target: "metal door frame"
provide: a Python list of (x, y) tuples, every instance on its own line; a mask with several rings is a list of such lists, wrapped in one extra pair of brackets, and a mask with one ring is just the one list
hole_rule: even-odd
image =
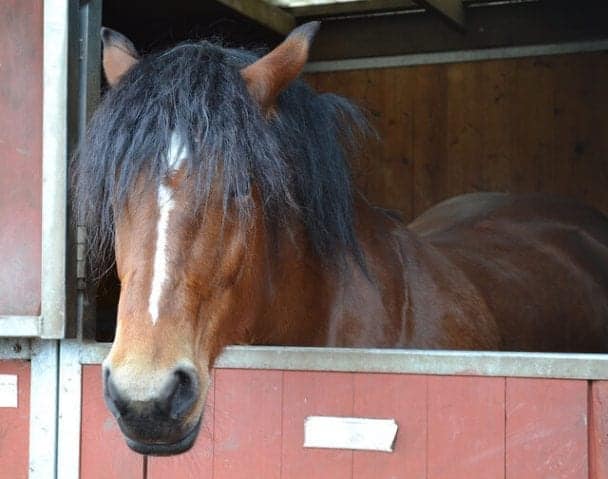
[(57, 387), (58, 359), (58, 341), (33, 340), (21, 338), (0, 338), (0, 361), (9, 360), (30, 360), (30, 393), (28, 478), (33, 479), (51, 479), (56, 478), (56, 449), (57, 427), (58, 420), (56, 412), (56, 406), (58, 395)]
[(37, 337), (55, 339), (64, 337), (65, 331), (66, 289), (67, 189), (68, 136), (67, 119), (68, 97), (68, 62), (69, 0), (43, 0), (43, 79), (42, 142), (42, 253), (41, 276), (41, 314), (36, 316), (0, 315), (0, 337)]

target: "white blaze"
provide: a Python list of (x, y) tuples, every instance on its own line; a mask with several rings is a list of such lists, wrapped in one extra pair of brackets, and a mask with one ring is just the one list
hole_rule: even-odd
[[(160, 303), (164, 286), (168, 273), (168, 245), (169, 219), (171, 211), (175, 205), (172, 196), (173, 191), (172, 188), (160, 182), (157, 196), (157, 200), (159, 215), (157, 226), (156, 247), (155, 251), (151, 286), (148, 309), (154, 326), (158, 320)], [(179, 135), (174, 132), (171, 137), (171, 141), (167, 157), (167, 162), (170, 170), (174, 171), (180, 168), (181, 164), (187, 154), (187, 149)]]

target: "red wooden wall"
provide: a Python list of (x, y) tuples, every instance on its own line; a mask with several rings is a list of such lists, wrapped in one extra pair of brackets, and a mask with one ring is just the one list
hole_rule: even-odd
[(41, 219), (42, 171), (42, 63), (43, 45), (42, 0), (2, 0), (0, 6), (0, 265), (0, 315), (38, 315), (40, 311)]
[(29, 402), (30, 394), (30, 361), (14, 360), (2, 360), (0, 364), (0, 374), (17, 375), (18, 393), (18, 408), (6, 407), (0, 407), (0, 478), (23, 479), (28, 478), (29, 420), (30, 406)]
[[(84, 374), (83, 435), (81, 470), (83, 479), (113, 477), (158, 479), (167, 477), (229, 479), (243, 478), (328, 479), (352, 478), (497, 479), (606, 479), (608, 468), (608, 382), (569, 380), (315, 372), (299, 372), (271, 370), (216, 370), (201, 436), (192, 451), (172, 458), (142, 457), (129, 451), (110, 415), (103, 405), (98, 366), (86, 366)], [(325, 415), (394, 418), (399, 425), (394, 453), (311, 449), (302, 448), (304, 418), (309, 415)]]
[(80, 451), (81, 471), (81, 479), (103, 479), (116, 478), (135, 479), (144, 477), (144, 461), (142, 456), (132, 452), (125, 444), (118, 426), (104, 404), (100, 366), (84, 366), (83, 370), (82, 387), (81, 447)]

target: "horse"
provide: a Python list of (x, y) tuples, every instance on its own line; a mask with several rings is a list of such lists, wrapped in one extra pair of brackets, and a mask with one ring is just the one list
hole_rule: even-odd
[(87, 227), (91, 262), (113, 254), (121, 285), (115, 339), (102, 367), (105, 399), (131, 449), (143, 454), (168, 455), (187, 451), (197, 438), (214, 361), (227, 344), (439, 349), (608, 352), (608, 220), (602, 213), (571, 200), (537, 194), (474, 193), (452, 198), (434, 207), (407, 226), (392, 212), (371, 205), (351, 184), (350, 160), (373, 134), (361, 110), (337, 95), (316, 93), (299, 78), (319, 23), (313, 22), (297, 27), (279, 46), (263, 56), (206, 42), (188, 42), (140, 57), (132, 43), (118, 32), (102, 28), (104, 70), (109, 88), (89, 124), (88, 131), (75, 156), (75, 202), (80, 223)]

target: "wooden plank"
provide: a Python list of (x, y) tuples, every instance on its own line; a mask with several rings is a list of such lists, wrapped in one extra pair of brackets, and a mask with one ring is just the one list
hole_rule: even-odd
[(204, 412), (203, 422), (196, 442), (191, 450), (183, 454), (169, 457), (156, 457), (150, 456), (148, 459), (146, 479), (164, 479), (170, 477), (177, 477), (181, 479), (196, 479), (202, 477), (212, 477), (213, 469), (214, 434), (214, 384), (212, 383), (209, 390), (205, 407)]
[[(416, 217), (432, 206), (443, 200), (448, 182), (446, 164), (450, 159), (448, 154), (447, 135), (448, 128), (447, 123), (448, 100), (447, 93), (447, 71), (444, 65), (429, 65), (414, 69), (416, 81), (413, 93), (414, 97), (413, 155), (414, 166), (412, 217)], [(388, 137), (392, 139), (392, 131)]]
[(465, 12), (463, 4), (461, 0), (414, 0), (419, 4), (433, 11), (442, 16), (448, 23), (461, 30), (465, 30)]
[(587, 402), (587, 382), (574, 380), (531, 379), (507, 378), (506, 401), (506, 479), (588, 479)]
[[(514, 145), (513, 128), (518, 127), (512, 123), (509, 114), (513, 105), (512, 93), (515, 73), (512, 62), (498, 61), (491, 61), (478, 64), (471, 64), (471, 68), (479, 69), (479, 94), (482, 106), (479, 111), (479, 124), (483, 131), (481, 139), (480, 152), (476, 155), (480, 160), (481, 174), (477, 181), (479, 190), (507, 192), (511, 190), (510, 177), (510, 171), (514, 163), (513, 155)], [(520, 121), (526, 122), (524, 117)]]
[(554, 137), (555, 123), (553, 113), (555, 73), (552, 58), (525, 58), (510, 61), (512, 74), (507, 93), (507, 107), (506, 116), (510, 132), (511, 156), (508, 170), (499, 173), (503, 178), (505, 190), (514, 193), (524, 193), (536, 191), (555, 192), (556, 155)]
[(281, 475), (282, 479), (338, 478), (352, 477), (353, 451), (321, 449), (306, 449), (302, 447), (304, 438), (304, 421), (307, 416), (353, 416), (353, 375), (346, 373), (303, 372), (285, 371), (283, 381), (283, 415), (282, 419), (283, 439), (281, 459), (282, 464)]
[(590, 460), (589, 479), (603, 479), (608, 477), (608, 381), (592, 381), (591, 385), (589, 432), (589, 438), (590, 442), (589, 447)]
[(29, 424), (30, 401), (30, 361), (16, 360), (0, 361), (0, 374), (16, 375), (18, 388), (17, 407), (0, 407), (0, 462), (1, 476), (13, 479), (24, 479), (28, 477)]
[(100, 366), (96, 365), (83, 366), (82, 382), (83, 386), (82, 405), (80, 478), (85, 479), (129, 478), (144, 478), (144, 457), (130, 450), (126, 444), (115, 420), (107, 409), (103, 400), (103, 391)]
[(504, 477), (504, 378), (432, 376), (428, 378), (428, 435), (427, 458), (428, 464), (427, 479), (462, 479), (489, 478), (498, 479)]
[[(369, 1), (355, 0), (353, 1), (347, 1), (310, 4), (292, 7), (285, 5), (285, 9), (291, 13), (296, 17), (320, 17), (337, 15), (388, 12), (398, 12), (420, 8), (418, 4), (412, 0), (379, 0)], [(277, 4), (284, 3), (279, 0)]]
[(281, 471), (281, 426), (282, 372), (271, 370), (230, 370), (226, 369), (215, 371), (214, 441), (213, 479), (229, 479), (258, 477), (268, 479), (279, 478)]
[(0, 315), (40, 316), (41, 293), (42, 177), (42, 96), (43, 2), (39, 0), (7, 0), (0, 3), (0, 116), (0, 225), (0, 264), (0, 290), (11, 294), (0, 294)]
[(608, 116), (606, 112), (608, 108), (608, 91), (605, 87), (608, 83), (608, 51), (585, 55), (585, 61), (592, 63), (589, 80), (590, 95), (592, 99), (590, 121), (592, 128), (589, 135), (590, 141), (588, 148), (592, 158), (588, 169), (594, 174), (588, 177), (586, 198), (589, 203), (598, 206), (604, 213), (608, 212), (608, 196), (605, 189), (598, 188), (597, 185), (608, 185), (608, 164), (606, 160), (608, 156)]
[[(463, 70), (461, 78), (465, 80), (460, 85), (460, 93), (452, 89), (452, 93), (458, 96), (459, 100), (457, 104), (460, 111), (461, 125), (461, 131), (457, 148), (460, 154), (457, 160), (460, 164), (462, 188), (457, 194), (485, 190), (484, 179), (488, 165), (483, 160), (482, 154), (484, 137), (488, 131), (484, 122), (485, 112), (488, 108), (488, 101), (481, 87), (485, 79), (481, 64), (473, 64), (467, 63), (459, 65)], [(454, 104), (450, 103), (450, 109)], [(450, 162), (452, 157), (450, 153)]]
[(427, 384), (426, 376), (387, 374), (356, 374), (354, 378), (354, 401), (353, 416), (361, 417), (395, 419), (399, 427), (393, 453), (358, 451), (353, 452), (353, 479), (366, 479), (374, 477), (385, 478), (395, 477), (416, 478), (426, 478), (426, 464), (427, 420), (426, 416)]
[(220, 3), (270, 29), (281, 34), (288, 34), (291, 30), (295, 28), (296, 24), (294, 17), (285, 11), (262, 0), (216, 0)]
[(608, 103), (608, 93), (595, 83), (608, 81), (608, 55), (604, 52), (599, 54), (573, 57), (567, 64), (568, 68), (560, 62), (558, 84), (561, 90), (556, 90), (556, 108), (561, 111), (557, 118), (568, 130), (563, 129), (567, 159), (569, 161), (571, 177), (561, 185), (567, 189), (568, 194), (577, 196), (586, 202), (600, 201), (604, 206), (608, 201), (608, 195), (602, 194), (598, 195), (599, 191), (594, 191), (593, 185), (601, 181), (598, 176), (603, 177), (604, 183), (608, 177), (608, 167), (605, 154), (606, 135), (608, 137), (608, 124), (604, 109)]
[(484, 165), (480, 162), (480, 154), (482, 147), (482, 138), (486, 131), (480, 120), (479, 83), (481, 77), (479, 69), (470, 64), (453, 64), (447, 66), (447, 95), (448, 99), (447, 126), (447, 137), (448, 159), (444, 163), (445, 175), (447, 179), (442, 196), (446, 198), (467, 192), (479, 191), (484, 189), (480, 182), (483, 175), (482, 170)]
[[(382, 142), (382, 156), (385, 160), (377, 174), (382, 181), (376, 183), (375, 188), (378, 192), (382, 191), (383, 198), (382, 203), (387, 204), (389, 208), (396, 208), (400, 210), (406, 219), (413, 218), (414, 176), (414, 151), (413, 147), (414, 127), (414, 93), (416, 78), (413, 71), (408, 69), (396, 70), (398, 71), (387, 70), (380, 77), (382, 81), (375, 91), (377, 96), (375, 102), (377, 110), (381, 112), (378, 126), (381, 136), (385, 138), (392, 134), (392, 140)], [(399, 197), (401, 201), (394, 201)]]
[(554, 173), (554, 183), (553, 188), (562, 195), (584, 197), (589, 195), (588, 186), (585, 181), (588, 174), (594, 175), (600, 173), (588, 169), (588, 163), (592, 155), (589, 133), (591, 118), (589, 114), (596, 99), (590, 97), (590, 63), (584, 61), (583, 57), (574, 56), (565, 61), (556, 60), (554, 69), (555, 75), (554, 116), (553, 120), (555, 152), (553, 169)]

